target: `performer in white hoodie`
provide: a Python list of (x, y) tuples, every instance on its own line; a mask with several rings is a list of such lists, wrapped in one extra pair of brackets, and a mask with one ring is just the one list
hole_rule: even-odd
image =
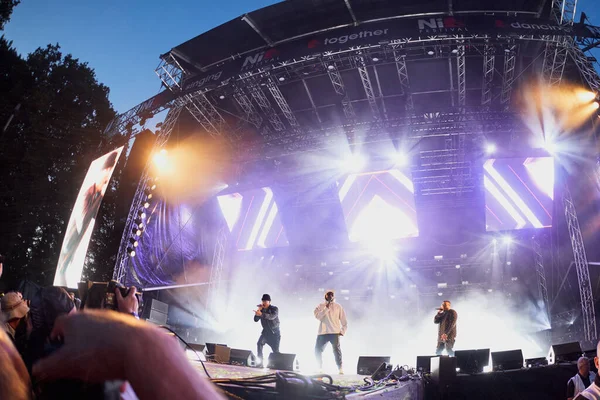
[(328, 342), (332, 344), (335, 360), (340, 374), (343, 374), (342, 361), (342, 353), (340, 343), (340, 337), (346, 333), (347, 327), (347, 321), (345, 312), (342, 306), (335, 302), (335, 295), (333, 290), (328, 290), (325, 295), (325, 302), (318, 305), (314, 311), (314, 315), (320, 322), (318, 334), (315, 347), (315, 353), (320, 370), (322, 367), (322, 354), (325, 347)]

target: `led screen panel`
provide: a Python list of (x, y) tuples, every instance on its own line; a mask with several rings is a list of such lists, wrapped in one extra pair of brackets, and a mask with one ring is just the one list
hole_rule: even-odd
[(121, 147), (95, 160), (91, 163), (77, 198), (70, 217), (60, 254), (54, 281), (54, 286), (65, 286), (76, 289), (78, 283), (81, 279), (86, 254), (98, 211), (115, 167), (124, 147)]
[(343, 211), (350, 241), (354, 242), (392, 240), (419, 236), (413, 186), (410, 176), (407, 170), (393, 169), (384, 171), (353, 174), (349, 175), (339, 186), (339, 196)]
[(526, 229), (552, 227), (554, 187), (554, 161), (552, 157), (530, 157), (524, 158), (489, 159), (484, 164), (484, 179), (486, 210), (486, 231), (496, 231)]
[(219, 206), (226, 221), (237, 250), (251, 250), (257, 248), (265, 248), (286, 246), (289, 244), (280, 217), (278, 207), (274, 199), (272, 190), (268, 187), (241, 192), (218, 196)]

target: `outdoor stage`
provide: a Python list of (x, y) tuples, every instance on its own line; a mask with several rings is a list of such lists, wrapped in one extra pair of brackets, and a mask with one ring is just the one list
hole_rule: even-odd
[[(575, 364), (560, 364), (556, 365), (524, 369), (474, 374), (458, 374), (449, 385), (442, 387), (433, 382), (430, 375), (426, 375), (424, 379), (415, 379), (402, 382), (371, 391), (356, 391), (341, 397), (330, 398), (376, 398), (414, 400), (422, 399), (426, 400), (449, 399), (455, 400), (468, 399), (483, 399), (487, 400), (498, 399), (516, 399), (557, 400), (566, 398), (566, 391), (567, 381), (578, 372)], [(213, 379), (241, 379), (262, 376), (276, 372), (272, 370), (206, 362), (205, 366)], [(345, 386), (356, 386), (365, 384), (364, 380), (367, 376), (352, 374), (344, 375), (331, 375), (334, 385)], [(244, 395), (242, 389), (228, 386), (237, 396), (246, 399), (268, 398), (266, 399), (291, 398), (274, 392)], [(192, 364), (204, 374), (201, 363), (192, 361)]]
[[(423, 387), (421, 379), (402, 382), (382, 388), (369, 391), (358, 391), (347, 395), (344, 397), (348, 399), (355, 398), (372, 398), (372, 397), (392, 399), (415, 400), (423, 399)], [(241, 366), (206, 362), (205, 364), (206, 368), (213, 379), (239, 379), (256, 377), (274, 373), (278, 371), (273, 370), (253, 368)], [(352, 374), (339, 375), (335, 374), (331, 375), (334, 385), (343, 386), (356, 386), (365, 384), (364, 380), (367, 376)], [(248, 396), (242, 396), (244, 389), (229, 387), (236, 395), (246, 399), (253, 399), (266, 398), (271, 399), (284, 398), (288, 399), (291, 397), (273, 392), (256, 394), (252, 394)], [(204, 374), (202, 366), (199, 362), (192, 361), (192, 364)], [(343, 397), (330, 397), (333, 398), (345, 398)]]

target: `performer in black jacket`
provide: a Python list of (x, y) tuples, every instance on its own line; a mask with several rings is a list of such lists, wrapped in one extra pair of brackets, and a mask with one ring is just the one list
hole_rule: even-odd
[(279, 353), (279, 347), (281, 338), (280, 329), (280, 322), (278, 316), (278, 307), (271, 305), (271, 298), (269, 294), (263, 294), (262, 299), (262, 303), (257, 306), (258, 308), (255, 312), (254, 321), (257, 322), (260, 320), (263, 329), (260, 337), (257, 343), (258, 366), (261, 367), (263, 359), (263, 348), (265, 344), (269, 345), (274, 353)]
[(445, 299), (434, 318), (434, 323), (438, 325), (438, 336), (436, 352), (437, 355), (441, 355), (445, 348), (449, 356), (454, 356), (454, 351), (453, 349), (456, 337), (456, 325), (458, 317), (457, 312), (451, 308), (451, 302)]

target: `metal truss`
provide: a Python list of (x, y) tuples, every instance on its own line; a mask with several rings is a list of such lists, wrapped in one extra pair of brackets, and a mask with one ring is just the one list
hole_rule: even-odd
[(405, 107), (407, 111), (412, 111), (414, 108), (412, 93), (410, 87), (410, 83), (406, 65), (406, 55), (399, 55), (397, 51), (394, 51), (394, 57), (398, 75), (402, 91), (405, 97)]
[(220, 302), (222, 276), (227, 252), (227, 246), (228, 238), (226, 226), (222, 226), (219, 230), (217, 234), (215, 246), (213, 254), (213, 259), (211, 264), (210, 285), (208, 295), (208, 310), (212, 310), (215, 315), (219, 315), (216, 309), (216, 305)]
[(569, 46), (564, 42), (560, 44), (553, 42), (548, 42), (545, 49), (543, 69), (543, 76), (546, 82), (551, 86), (557, 85), (561, 83), (563, 74), (567, 59)]
[(565, 184), (563, 192), (563, 203), (565, 210), (565, 215), (567, 223), (573, 251), (575, 265), (578, 279), (582, 311), (584, 334), (585, 340), (596, 340), (596, 324), (593, 295), (589, 273), (589, 268), (583, 240), (574, 203), (568, 186)]
[(358, 72), (369, 104), (375, 120), (380, 120), (380, 114), (375, 95), (373, 89), (372, 85), (364, 59), (362, 55), (358, 55), (356, 58)]
[(354, 121), (356, 117), (353, 107), (345, 90), (344, 84), (340, 73), (337, 67), (333, 61), (329, 61), (329, 63), (324, 63), (325, 68), (327, 72), (333, 87), (336, 93), (342, 97), (341, 101), (344, 114), (346, 118), (350, 121)]
[(279, 88), (274, 82), (272, 78), (268, 78), (267, 87), (276, 102), (284, 115), (293, 129), (298, 129), (299, 125), (296, 118), (287, 101), (281, 92)]
[(545, 310), (547, 315), (549, 324), (551, 325), (551, 320), (550, 305), (549, 301), (545, 269), (544, 264), (544, 259), (539, 237), (535, 234), (532, 238), (532, 246), (534, 254), (535, 269), (536, 269), (538, 288), (539, 296), (544, 305)]
[(241, 87), (236, 86), (233, 95), (234, 98), (245, 114), (248, 122), (259, 129), (263, 121), (263, 119), (260, 115), (256, 110), (248, 97), (244, 92)]
[(170, 52), (168, 54), (162, 57), (158, 67), (154, 71), (166, 87), (174, 91), (181, 89), (183, 78), (185, 73), (183, 69), (179, 63)]
[(589, 86), (591, 90), (597, 93), (600, 91), (600, 78), (592, 63), (586, 56), (582, 50), (575, 45), (571, 46), (570, 54), (578, 68), (580, 73), (585, 81)]
[(465, 49), (464, 40), (459, 40), (457, 48), (457, 64), (458, 86), (458, 107), (464, 107), (466, 103), (466, 81), (465, 58)]
[(251, 95), (254, 100), (265, 115), (272, 126), (277, 132), (281, 132), (285, 130), (285, 126), (281, 120), (279, 116), (275, 111), (259, 85), (254, 82), (248, 86)]
[[(115, 267), (113, 273), (113, 279), (121, 283), (125, 283), (124, 281), (127, 274), (127, 265), (130, 257), (127, 253), (127, 249), (130, 245), (129, 240), (131, 236), (134, 225), (134, 221), (137, 217), (137, 212), (140, 208), (142, 203), (146, 198), (145, 190), (150, 179), (148, 173), (151, 160), (148, 160), (142, 174), (132, 201), (125, 225), (116, 259)], [(169, 111), (160, 129), (156, 134), (156, 139), (153, 147), (152, 154), (156, 153), (159, 149), (163, 147), (169, 138), (179, 117), (182, 107), (177, 105)]]
[(223, 132), (228, 131), (226, 123), (224, 119), (207, 98), (204, 92), (200, 91), (193, 93), (184, 95), (177, 100), (181, 105), (185, 106), (190, 113), (212, 137), (219, 137), (223, 135)]
[(510, 101), (514, 83), (515, 64), (517, 52), (517, 45), (511, 42), (505, 50), (504, 61), (503, 76), (501, 96), (501, 103), (506, 109), (509, 105)]
[(495, 50), (493, 45), (486, 44), (484, 52), (483, 74), (482, 95), (482, 106), (490, 106), (492, 99), (492, 82), (494, 77), (495, 67)]

